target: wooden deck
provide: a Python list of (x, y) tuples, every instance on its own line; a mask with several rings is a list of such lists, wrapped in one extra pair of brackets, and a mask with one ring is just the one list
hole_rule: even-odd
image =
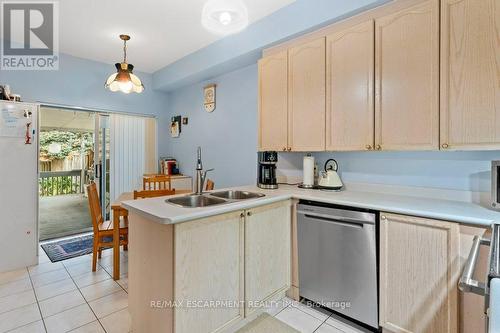
[(39, 239), (44, 240), (76, 234), (92, 230), (92, 224), (88, 206), (88, 199), (81, 194), (70, 194), (68, 195), (62, 195), (47, 197), (40, 197), (39, 203), (40, 215), (39, 221), (40, 227), (40, 232)]

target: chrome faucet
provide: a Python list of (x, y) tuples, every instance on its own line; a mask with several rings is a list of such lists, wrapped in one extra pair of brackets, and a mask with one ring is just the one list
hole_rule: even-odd
[(196, 193), (194, 194), (201, 195), (203, 192), (204, 186), (206, 178), (207, 173), (214, 170), (213, 168), (205, 171), (203, 171), (202, 159), (201, 154), (201, 147), (198, 147), (197, 154), (197, 161), (196, 174), (197, 172), (196, 179)]

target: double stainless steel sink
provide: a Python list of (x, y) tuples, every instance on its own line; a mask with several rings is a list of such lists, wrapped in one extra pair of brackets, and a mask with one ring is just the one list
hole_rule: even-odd
[(228, 191), (217, 192), (211, 193), (210, 196), (221, 198), (229, 200), (243, 200), (264, 197), (265, 195), (261, 193), (250, 192), (246, 191), (232, 190), (226, 190)]
[(228, 190), (224, 191), (210, 193), (199, 195), (195, 194), (178, 197), (173, 198), (165, 200), (165, 202), (187, 208), (191, 208), (204, 207), (216, 205), (225, 204), (237, 201), (244, 200), (259, 198), (265, 196), (264, 194), (252, 192), (235, 190)]
[(203, 207), (220, 204), (227, 202), (225, 200), (205, 195), (187, 195), (185, 196), (177, 197), (165, 200), (169, 203), (184, 207), (196, 208), (197, 207)]

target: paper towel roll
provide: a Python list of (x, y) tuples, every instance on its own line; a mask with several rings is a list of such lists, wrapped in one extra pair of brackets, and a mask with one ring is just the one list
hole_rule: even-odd
[(306, 186), (311, 186), (311, 188), (314, 184), (314, 170), (315, 160), (313, 156), (304, 156), (303, 161), (303, 185)]

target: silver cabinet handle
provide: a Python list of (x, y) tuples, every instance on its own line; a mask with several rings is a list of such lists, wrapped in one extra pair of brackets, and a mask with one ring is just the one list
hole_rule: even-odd
[(488, 279), (490, 280), (494, 278), (500, 278), (500, 222), (496, 222), (492, 225), (492, 229), (490, 245), (490, 251), (489, 266)]
[(473, 240), (473, 244), (463, 272), (459, 282), (459, 289), (463, 292), (467, 292), (472, 293), (483, 296), (485, 295), (485, 283), (474, 280), (473, 276), (479, 255), (480, 245), (490, 245), (490, 240), (475, 236)]

